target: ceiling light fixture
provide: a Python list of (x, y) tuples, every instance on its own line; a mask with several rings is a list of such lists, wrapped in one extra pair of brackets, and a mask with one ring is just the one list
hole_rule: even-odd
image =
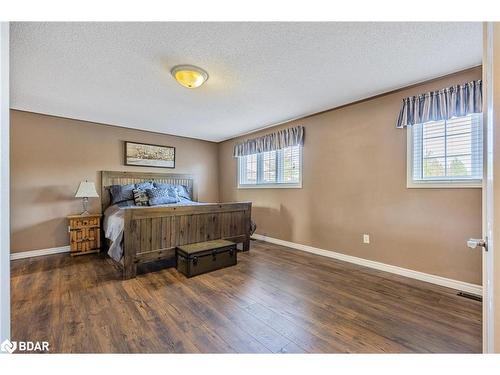
[(171, 73), (177, 82), (183, 86), (189, 88), (196, 88), (201, 86), (208, 78), (208, 73), (202, 69), (198, 67), (191, 65), (177, 65), (172, 68)]

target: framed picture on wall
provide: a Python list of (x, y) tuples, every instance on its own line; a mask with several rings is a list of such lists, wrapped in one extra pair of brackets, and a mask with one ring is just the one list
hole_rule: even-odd
[(167, 168), (175, 168), (175, 147), (158, 145), (139, 143), (125, 141), (125, 165), (150, 167)]

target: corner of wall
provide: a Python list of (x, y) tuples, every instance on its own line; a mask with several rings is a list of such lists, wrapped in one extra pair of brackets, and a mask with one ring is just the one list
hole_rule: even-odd
[(221, 201), (223, 196), (223, 185), (224, 187), (222, 172), (223, 168), (221, 168), (223, 157), (222, 155), (223, 151), (223, 146), (226, 141), (222, 141), (217, 143), (217, 163), (218, 175), (217, 173), (218, 179), (217, 177), (218, 185), (218, 201)]

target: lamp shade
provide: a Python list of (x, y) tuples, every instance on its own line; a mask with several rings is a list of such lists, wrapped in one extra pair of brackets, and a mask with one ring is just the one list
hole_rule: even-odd
[(95, 186), (94, 182), (82, 181), (79, 186), (77, 191), (75, 195), (75, 198), (99, 197), (95, 187)]

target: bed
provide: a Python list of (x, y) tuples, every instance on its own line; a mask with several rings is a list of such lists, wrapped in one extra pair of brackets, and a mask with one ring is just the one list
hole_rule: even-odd
[[(219, 203), (203, 203), (197, 202), (197, 189), (194, 176), (185, 174), (153, 173), (101, 171), (101, 193), (102, 211), (104, 215), (104, 223), (103, 227), (109, 248), (107, 253), (122, 267), (124, 280), (136, 277), (137, 264), (164, 259), (175, 259), (175, 248), (181, 245), (217, 239), (225, 239), (242, 245), (242, 251), (248, 251), (250, 244), (251, 210), (251, 202)], [(146, 181), (185, 186), (190, 193), (190, 198), (176, 204), (172, 204), (144, 207), (119, 207), (111, 204), (109, 188), (113, 185), (137, 184)]]

